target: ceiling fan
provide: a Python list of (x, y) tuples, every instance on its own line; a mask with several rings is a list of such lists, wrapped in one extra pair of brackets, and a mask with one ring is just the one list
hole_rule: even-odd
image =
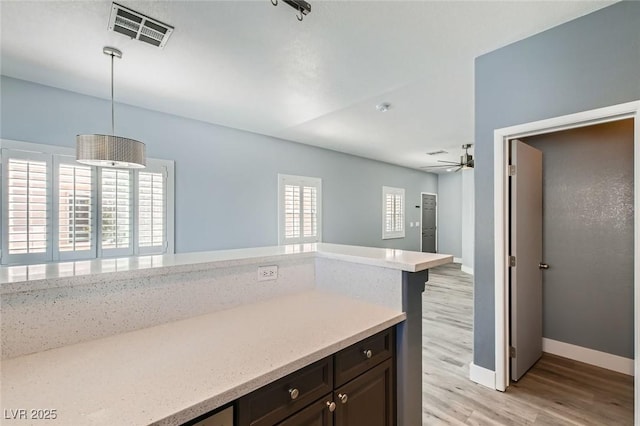
[(460, 156), (460, 162), (455, 162), (443, 160), (438, 160), (438, 162), (443, 164), (439, 165), (425, 166), (419, 168), (421, 169), (438, 171), (443, 169), (447, 169), (446, 171), (456, 172), (462, 169), (474, 168), (474, 163), (473, 156), (467, 152), (469, 148), (471, 148), (472, 144), (463, 144), (461, 149), (464, 149), (464, 154)]

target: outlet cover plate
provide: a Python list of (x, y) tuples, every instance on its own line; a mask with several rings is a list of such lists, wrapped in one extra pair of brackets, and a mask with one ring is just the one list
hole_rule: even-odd
[(269, 266), (258, 266), (258, 281), (265, 281), (276, 280), (278, 277), (278, 265), (271, 265)]

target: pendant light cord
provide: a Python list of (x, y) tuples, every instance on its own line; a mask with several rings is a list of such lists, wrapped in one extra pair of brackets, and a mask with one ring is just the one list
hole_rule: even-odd
[(112, 136), (115, 136), (114, 125), (114, 54), (112, 53), (110, 54), (111, 58), (111, 118)]

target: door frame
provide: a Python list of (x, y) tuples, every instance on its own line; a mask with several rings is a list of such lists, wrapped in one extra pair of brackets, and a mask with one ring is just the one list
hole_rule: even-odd
[(424, 206), (423, 201), (423, 195), (431, 195), (435, 196), (436, 202), (436, 211), (435, 224), (436, 228), (435, 239), (435, 246), (436, 254), (438, 251), (438, 213), (439, 209), (438, 200), (438, 194), (429, 192), (420, 192), (420, 225), (419, 229), (420, 235), (420, 253), (423, 249), (422, 235), (423, 215), (423, 210)]
[[(508, 254), (509, 223), (508, 218), (508, 144), (509, 140), (593, 125), (630, 118), (634, 118), (634, 335), (634, 377), (640, 377), (640, 313), (640, 226), (640, 100), (616, 105), (503, 128), (494, 130), (494, 242), (495, 304), (495, 390), (505, 391), (509, 384), (509, 331)], [(636, 425), (640, 423), (640, 399), (638, 381), (634, 387), (634, 400)]]

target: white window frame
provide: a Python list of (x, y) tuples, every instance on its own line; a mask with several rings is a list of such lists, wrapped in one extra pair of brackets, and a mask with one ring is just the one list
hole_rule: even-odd
[[(406, 222), (406, 203), (405, 188), (399, 188), (383, 186), (382, 191), (382, 240), (390, 239), (405, 238)], [(386, 226), (386, 221), (388, 213), (386, 209), (386, 201), (387, 195), (400, 196), (402, 197), (402, 217), (401, 221), (402, 229), (398, 230), (387, 231)]]
[[(322, 242), (322, 178), (301, 176), (282, 174), (278, 174), (278, 241), (279, 245), (302, 243)], [(304, 224), (302, 214), (301, 217), (301, 235), (297, 238), (286, 238), (285, 233), (285, 192), (284, 190), (286, 185), (291, 185), (311, 187), (316, 187), (316, 236), (312, 237), (304, 237), (303, 232)]]
[[(138, 215), (137, 196), (138, 190), (137, 173), (133, 171), (132, 186), (131, 232), (131, 248), (101, 250), (101, 199), (100, 195), (101, 167), (94, 168), (94, 177), (93, 188), (95, 196), (93, 201), (92, 250), (77, 252), (60, 252), (58, 247), (59, 243), (59, 210), (58, 206), (59, 184), (59, 162), (67, 163), (68, 158), (75, 159), (75, 149), (71, 148), (12, 140), (0, 139), (0, 152), (2, 156), (0, 163), (0, 192), (1, 196), (0, 221), (0, 239), (2, 243), (0, 250), (0, 265), (5, 266), (12, 265), (45, 263), (55, 261), (77, 260), (121, 256), (175, 253), (175, 161), (147, 158), (147, 167), (139, 171), (146, 172), (163, 172), (165, 177), (165, 247), (138, 248)], [(45, 253), (8, 255), (8, 220), (4, 217), (8, 204), (8, 194), (5, 188), (5, 173), (9, 158), (21, 158), (47, 162), (48, 177), (47, 202), (50, 209), (47, 224), (47, 248)], [(11, 151), (11, 155), (4, 155), (6, 150)]]

